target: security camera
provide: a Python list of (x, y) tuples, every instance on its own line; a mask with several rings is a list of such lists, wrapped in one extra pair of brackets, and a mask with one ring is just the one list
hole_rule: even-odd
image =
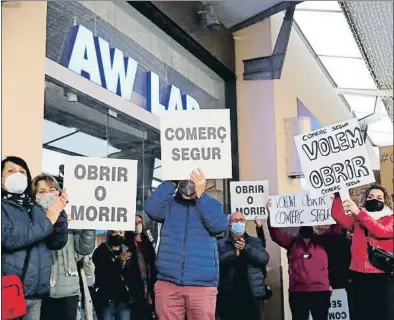
[(204, 27), (208, 29), (214, 30), (216, 31), (220, 29), (220, 21), (215, 11), (214, 7), (210, 4), (207, 4), (202, 6), (201, 10), (197, 12), (198, 19), (200, 24)]
[(65, 88), (64, 93), (66, 97), (68, 102), (73, 103), (79, 102), (78, 101), (78, 95), (76, 93), (66, 89)]

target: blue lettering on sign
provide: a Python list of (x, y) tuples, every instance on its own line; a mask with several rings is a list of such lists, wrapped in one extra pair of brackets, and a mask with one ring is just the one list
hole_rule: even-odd
[[(91, 31), (80, 24), (72, 28), (69, 39), (66, 46), (61, 59), (61, 64), (76, 73), (105, 88), (110, 91), (127, 100), (131, 100), (136, 76), (137, 72), (138, 62), (130, 57), (124, 56), (123, 52), (116, 48), (110, 48), (109, 43), (101, 38), (95, 37)], [(160, 80), (157, 74), (153, 72), (149, 72), (147, 77), (148, 81), (147, 86), (147, 104), (148, 110), (157, 115), (167, 110), (173, 111), (180, 110), (198, 110), (200, 107), (197, 101), (189, 95), (182, 96), (180, 89), (174, 85), (170, 85), (168, 101), (163, 105), (160, 101)]]

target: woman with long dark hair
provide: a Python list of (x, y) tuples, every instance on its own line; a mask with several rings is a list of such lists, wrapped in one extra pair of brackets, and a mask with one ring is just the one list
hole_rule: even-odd
[(135, 222), (135, 231), (126, 233), (126, 244), (130, 249), (132, 253), (131, 259), (137, 260), (136, 261), (135, 265), (138, 266), (138, 273), (144, 286), (139, 288), (139, 299), (133, 303), (132, 310), (132, 319), (149, 320), (153, 317), (155, 308), (154, 303), (154, 285), (156, 281), (156, 269), (155, 267), (156, 257), (154, 248), (149, 238), (145, 233), (145, 223), (142, 215), (136, 215)]
[[(378, 185), (372, 185), (366, 192), (363, 199), (363, 207), (359, 208), (350, 198), (342, 201), (340, 195), (336, 193), (332, 206), (332, 216), (336, 221), (354, 235), (351, 247), (351, 261), (350, 265), (352, 285), (352, 299), (354, 315), (354, 320), (368, 320), (373, 319), (392, 320), (394, 316), (392, 312), (392, 295), (394, 284), (393, 271), (394, 230), (393, 202), (391, 196), (386, 189)], [(386, 265), (379, 262), (378, 255), (385, 256), (389, 263)]]
[(59, 250), (65, 246), (68, 232), (67, 219), (63, 210), (67, 201), (67, 193), (54, 197), (53, 202), (45, 209), (36, 202), (32, 195), (31, 190), (32, 177), (26, 162), (18, 157), (8, 157), (1, 162), (1, 175), (2, 179), (1, 188), (1, 242), (2, 276), (15, 275), (21, 279), (27, 306), (27, 313), (22, 319), (35, 320), (40, 319), (41, 299), (49, 293), (50, 287), (51, 255), (50, 250)]

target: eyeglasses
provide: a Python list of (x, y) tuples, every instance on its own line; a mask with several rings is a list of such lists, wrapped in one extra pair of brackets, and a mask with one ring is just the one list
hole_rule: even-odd
[(246, 220), (242, 218), (238, 219), (234, 219), (230, 220), (230, 223), (246, 223)]

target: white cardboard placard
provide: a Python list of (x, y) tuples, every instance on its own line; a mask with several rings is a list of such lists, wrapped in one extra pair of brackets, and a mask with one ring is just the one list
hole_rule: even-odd
[(69, 229), (108, 230), (118, 230), (133, 231), (135, 227), (136, 197), (137, 193), (137, 171), (138, 161), (132, 160), (80, 157), (67, 157), (64, 167), (64, 187), (66, 187), (69, 197), (69, 203), (66, 209), (66, 213), (71, 214), (72, 221), (69, 225)]
[[(347, 294), (345, 289), (335, 289), (337, 290), (333, 290), (330, 300), (331, 303), (329, 311), (328, 320), (334, 320), (338, 319), (343, 320), (350, 320), (349, 310), (348, 303)], [(310, 314), (309, 320), (313, 320), (312, 314), (311, 316)]]
[(271, 199), (272, 206), (270, 212), (270, 222), (272, 227), (287, 227), (310, 226), (327, 225), (336, 224), (335, 220), (331, 217), (332, 196), (322, 196), (318, 198), (311, 198), (309, 194), (302, 192), (294, 194), (272, 196)]
[(266, 204), (269, 197), (269, 185), (268, 181), (230, 181), (231, 207), (231, 212), (242, 212), (247, 220), (253, 220), (257, 217), (260, 219), (267, 219)]
[(207, 179), (224, 179), (232, 177), (231, 135), (230, 122), (230, 113), (228, 109), (201, 110), (165, 112), (161, 117), (161, 172), (163, 180), (181, 180), (190, 178), (190, 173), (198, 168), (202, 170)]
[(309, 192), (312, 197), (317, 197), (338, 192), (345, 195), (349, 189), (371, 183), (375, 181), (373, 172), (364, 142), (363, 135), (357, 119), (352, 119), (347, 121), (316, 130), (294, 137), (297, 150), (300, 159), (304, 174), (309, 184)]

